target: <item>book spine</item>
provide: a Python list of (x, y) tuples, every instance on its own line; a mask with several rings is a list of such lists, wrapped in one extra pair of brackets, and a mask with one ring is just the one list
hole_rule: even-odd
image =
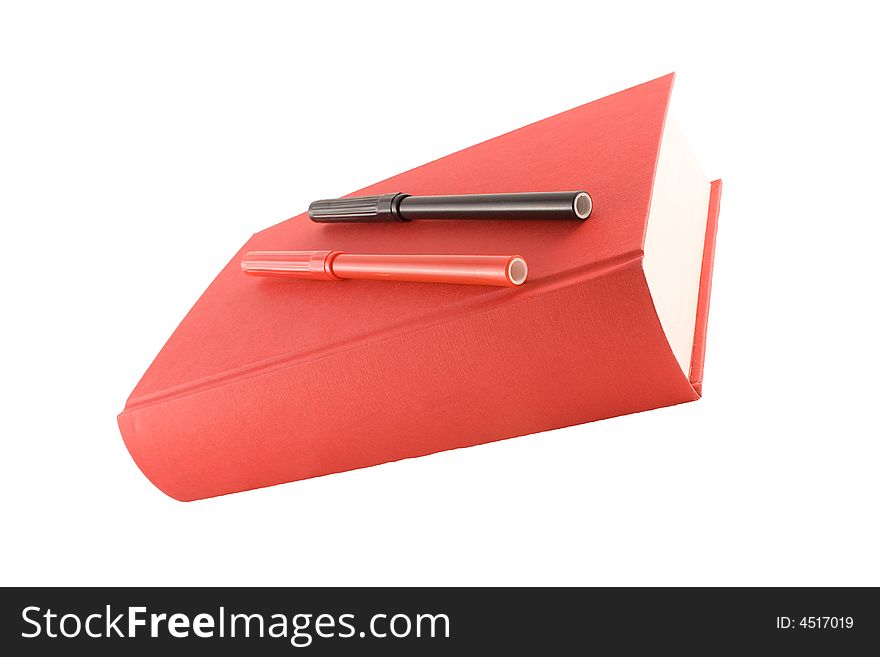
[(492, 441), (697, 399), (668, 346), (652, 304), (639, 258), (606, 272), (443, 323), (280, 368), (127, 409), (118, 418), (123, 438), (136, 463), (154, 484), (176, 500), (192, 500), (338, 472)]

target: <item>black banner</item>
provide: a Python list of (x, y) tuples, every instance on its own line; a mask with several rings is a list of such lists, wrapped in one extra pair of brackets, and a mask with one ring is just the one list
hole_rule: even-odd
[(547, 589), (539, 588), (468, 589), (454, 588), (303, 588), (23, 588), (2, 590), (0, 617), (4, 655), (65, 654), (78, 649), (89, 655), (117, 655), (145, 647), (165, 656), (207, 652), (211, 654), (334, 655), (373, 652), (394, 655), (429, 655), (481, 650), (513, 651), (517, 654), (570, 654), (572, 649), (635, 652), (649, 646), (676, 654), (712, 654), (720, 650), (739, 650), (746, 654), (851, 654), (880, 645), (880, 601), (876, 589), (802, 588)]

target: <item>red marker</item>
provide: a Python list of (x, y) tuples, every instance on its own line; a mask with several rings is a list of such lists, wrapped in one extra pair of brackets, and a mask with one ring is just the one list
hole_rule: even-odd
[(246, 253), (241, 260), (241, 268), (248, 275), (331, 281), (354, 279), (501, 286), (517, 286), (524, 283), (528, 274), (527, 264), (520, 255), (399, 255), (353, 254), (324, 250), (320, 251), (255, 251)]

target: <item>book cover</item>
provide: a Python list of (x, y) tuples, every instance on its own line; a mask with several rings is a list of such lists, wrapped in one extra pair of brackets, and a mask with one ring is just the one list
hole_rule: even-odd
[[(175, 499), (192, 500), (338, 472), (689, 401), (700, 397), (720, 182), (712, 182), (690, 369), (684, 372), (666, 338), (643, 270), (644, 246), (655, 175), (673, 79), (670, 75), (545, 119), (354, 192), (359, 196), (401, 191), (418, 195), (587, 189), (594, 200), (593, 216), (585, 222), (443, 221), (357, 225), (315, 224), (304, 213), (254, 235), (233, 257), (185, 317), (132, 392), (118, 420), (123, 439), (138, 466), (157, 487)], [(520, 253), (530, 265), (527, 285), (511, 288), (361, 281), (338, 283), (255, 279), (242, 275), (238, 262), (246, 250), (337, 250), (359, 253)]]

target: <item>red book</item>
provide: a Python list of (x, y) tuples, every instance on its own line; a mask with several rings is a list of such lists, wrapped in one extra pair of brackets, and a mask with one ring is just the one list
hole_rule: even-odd
[[(118, 420), (125, 444), (143, 473), (160, 489), (178, 500), (192, 500), (379, 464), (698, 399), (700, 395), (720, 181), (708, 183), (666, 116), (673, 78), (669, 75), (502, 135), (358, 191), (355, 196), (399, 192), (420, 195), (587, 189), (593, 198), (594, 212), (587, 221), (422, 221), (406, 223), (332, 225), (312, 223), (304, 213), (254, 235), (231, 260), (189, 312), (135, 388)], [(529, 280), (519, 288), (369, 281), (324, 282), (257, 279), (243, 275), (239, 263), (244, 251), (339, 250), (355, 253), (518, 253), (529, 263)]]

